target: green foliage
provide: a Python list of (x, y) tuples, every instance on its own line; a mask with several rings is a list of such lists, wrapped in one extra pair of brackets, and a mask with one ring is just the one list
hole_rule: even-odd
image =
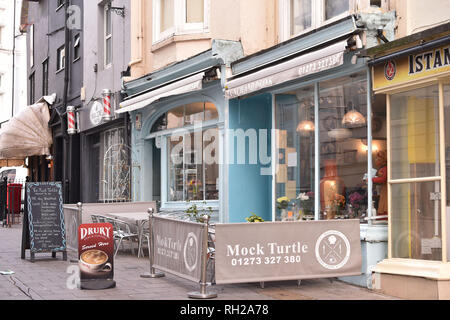
[(255, 213), (252, 212), (252, 215), (250, 217), (244, 218), (247, 220), (245, 221), (252, 222), (265, 222), (264, 219), (263, 219), (255, 214)]
[[(188, 216), (195, 221), (200, 223), (204, 223), (204, 218), (203, 218), (205, 215), (209, 217), (207, 218), (210, 219), (212, 214), (212, 207), (204, 207), (200, 209), (198, 208), (197, 204), (194, 203), (185, 211)], [(202, 202), (206, 205), (206, 201)]]

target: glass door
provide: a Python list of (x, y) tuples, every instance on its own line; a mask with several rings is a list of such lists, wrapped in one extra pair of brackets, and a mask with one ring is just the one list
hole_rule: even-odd
[(390, 257), (438, 261), (442, 259), (441, 197), (440, 136), (439, 89), (437, 84), (427, 87), (390, 95), (389, 99), (388, 124), (389, 155), (388, 170), (389, 179), (390, 245)]

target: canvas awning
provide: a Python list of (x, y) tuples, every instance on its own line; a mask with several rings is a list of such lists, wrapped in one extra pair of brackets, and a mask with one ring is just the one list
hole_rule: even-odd
[(24, 109), (7, 123), (3, 127), (0, 131), (0, 159), (23, 159), (30, 156), (50, 155), (50, 148), (52, 144), (52, 134), (48, 124), (50, 117), (48, 104), (50, 100), (46, 97), (41, 99), (34, 105), (29, 106)]
[(123, 113), (141, 109), (162, 98), (197, 91), (202, 89), (202, 81), (205, 75), (205, 72), (202, 72), (167, 85), (140, 95), (125, 101), (120, 104), (120, 109), (115, 111), (118, 113)]
[(347, 46), (347, 40), (345, 40), (315, 51), (300, 56), (278, 64), (274, 66), (268, 67), (245, 76), (235, 78), (226, 83), (225, 90), (225, 94), (228, 99), (231, 99), (258, 91), (292, 80), (330, 69), (342, 65), (344, 61), (344, 52)]

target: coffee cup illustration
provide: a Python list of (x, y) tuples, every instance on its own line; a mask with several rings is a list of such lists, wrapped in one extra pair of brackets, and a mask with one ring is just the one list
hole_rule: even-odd
[(108, 261), (108, 256), (105, 252), (100, 250), (95, 249), (93, 250), (89, 250), (82, 253), (79, 260), (79, 264), (80, 270), (86, 273), (90, 273), (109, 272), (112, 270), (112, 265)]

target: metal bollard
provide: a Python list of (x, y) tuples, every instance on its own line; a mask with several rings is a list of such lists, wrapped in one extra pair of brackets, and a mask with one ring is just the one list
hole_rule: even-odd
[(148, 210), (149, 218), (149, 245), (148, 243), (149, 249), (150, 271), (149, 273), (145, 273), (140, 275), (140, 277), (145, 278), (158, 278), (163, 277), (166, 275), (164, 273), (160, 272), (156, 272), (155, 268), (153, 266), (154, 261), (154, 257), (153, 226), (153, 208), (149, 208)]
[(208, 243), (208, 235), (209, 217), (206, 215), (203, 217), (205, 225), (205, 230), (202, 245), (202, 268), (201, 273), (200, 292), (192, 292), (188, 293), (188, 298), (199, 299), (208, 299), (217, 298), (217, 293), (213, 292), (207, 293), (207, 286), (206, 279), (207, 275)]

